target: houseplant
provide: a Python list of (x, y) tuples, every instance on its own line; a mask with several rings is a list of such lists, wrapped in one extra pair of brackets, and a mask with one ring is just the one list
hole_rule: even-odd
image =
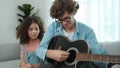
[(21, 23), (15, 28), (18, 29), (21, 24), (22, 22), (23, 24), (24, 19), (30, 16), (32, 16), (36, 15), (36, 13), (32, 13), (32, 10), (35, 8), (30, 4), (22, 4), (21, 6), (17, 6), (17, 8), (24, 14), (18, 14), (20, 13), (16, 14), (21, 18), (18, 18), (18, 21)]

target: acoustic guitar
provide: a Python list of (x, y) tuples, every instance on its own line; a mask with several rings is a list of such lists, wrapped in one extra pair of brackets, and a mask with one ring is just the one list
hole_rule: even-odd
[(64, 61), (62, 62), (58, 62), (52, 59), (48, 58), (47, 57), (48, 62), (49, 62), (55, 66), (59, 66), (54, 68), (73, 68), (75, 65), (76, 64), (79, 62), (88, 61), (104, 62), (114, 63), (118, 63), (119, 65), (120, 61), (120, 56), (118, 55), (107, 55), (93, 54), (89, 53), (89, 48), (87, 42), (83, 40), (72, 41), (72, 43), (67, 37), (61, 36), (56, 36), (54, 37), (50, 40), (50, 42), (48, 48), (49, 49), (50, 49), (54, 50), (59, 48), (60, 46), (61, 48), (61, 50), (66, 51), (70, 53), (69, 57)]

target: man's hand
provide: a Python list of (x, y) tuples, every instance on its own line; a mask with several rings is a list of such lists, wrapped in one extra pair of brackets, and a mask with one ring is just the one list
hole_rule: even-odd
[(59, 62), (64, 61), (69, 57), (69, 53), (65, 51), (59, 50), (48, 50), (46, 54), (47, 57), (55, 60)]

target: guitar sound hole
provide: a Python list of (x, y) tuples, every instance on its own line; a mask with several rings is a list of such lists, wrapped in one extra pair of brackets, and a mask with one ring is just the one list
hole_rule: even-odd
[(76, 51), (72, 50), (68, 51), (70, 54), (66, 61), (67, 63), (71, 63), (74, 62), (76, 55)]

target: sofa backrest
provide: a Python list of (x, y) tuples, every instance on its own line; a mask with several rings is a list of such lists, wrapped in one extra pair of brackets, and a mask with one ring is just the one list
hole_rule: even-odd
[(120, 55), (120, 41), (117, 41), (113, 42), (102, 42), (100, 43), (105, 50), (106, 50), (109, 55)]
[[(0, 44), (0, 62), (10, 60), (19, 59), (20, 57), (20, 48), (19, 43), (13, 43), (9, 44)], [(105, 50), (106, 50), (109, 55), (120, 55), (120, 41), (117, 41), (113, 42), (102, 42), (100, 43)]]
[(5, 61), (19, 59), (20, 57), (20, 47), (18, 43), (12, 43), (8, 44), (0, 44), (0, 62)]

